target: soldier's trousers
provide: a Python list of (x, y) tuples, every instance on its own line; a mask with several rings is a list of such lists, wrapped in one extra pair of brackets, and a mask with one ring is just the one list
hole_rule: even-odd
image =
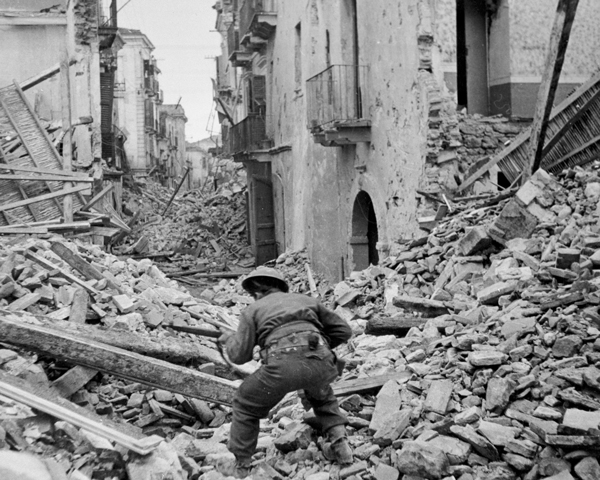
[(259, 420), (267, 417), (270, 410), (290, 391), (303, 390), (307, 401), (313, 409), (324, 431), (334, 426), (348, 423), (340, 409), (330, 384), (338, 375), (334, 355), (327, 346), (320, 345), (318, 349), (300, 352), (278, 352), (271, 354), (257, 371), (245, 379), (237, 391), (233, 404), (233, 416), (228, 449), (240, 460), (249, 460), (255, 451), (259, 432)]

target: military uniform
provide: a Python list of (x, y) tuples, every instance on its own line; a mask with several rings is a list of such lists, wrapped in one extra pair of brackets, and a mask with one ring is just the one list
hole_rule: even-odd
[(239, 364), (251, 361), (254, 347), (258, 345), (261, 349), (262, 366), (253, 374), (245, 379), (236, 394), (233, 405), (233, 417), (228, 447), (240, 462), (248, 461), (255, 452), (259, 430), (259, 420), (266, 417), (271, 409), (290, 391), (303, 390), (307, 401), (312, 407), (324, 431), (347, 423), (346, 417), (340, 410), (330, 384), (338, 375), (335, 356), (331, 349), (347, 341), (352, 333), (348, 324), (339, 316), (325, 307), (316, 299), (304, 295), (285, 293), (275, 288), (242, 312), (238, 331), (223, 339), (230, 361)]

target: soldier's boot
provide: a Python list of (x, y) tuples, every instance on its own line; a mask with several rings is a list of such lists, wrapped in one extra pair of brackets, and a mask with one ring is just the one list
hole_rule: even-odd
[(346, 432), (344, 425), (338, 425), (329, 429), (326, 433), (327, 441), (323, 446), (323, 452), (326, 458), (331, 461), (335, 461), (341, 465), (347, 465), (353, 463), (353, 457), (352, 450), (349, 445)]
[(233, 476), (238, 479), (242, 479), (250, 476), (252, 468), (251, 459), (244, 459), (236, 458), (235, 468), (234, 469)]

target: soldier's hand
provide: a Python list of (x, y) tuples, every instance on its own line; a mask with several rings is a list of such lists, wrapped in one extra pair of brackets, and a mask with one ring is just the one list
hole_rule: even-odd
[(234, 332), (225, 332), (217, 339), (218, 343), (225, 346), (229, 338), (231, 338), (234, 334)]

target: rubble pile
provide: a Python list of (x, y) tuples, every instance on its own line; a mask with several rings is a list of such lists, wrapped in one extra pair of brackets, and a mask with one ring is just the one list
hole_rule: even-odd
[[(451, 204), (453, 210), (426, 236), (395, 246), (381, 264), (353, 274), (333, 287), (311, 273), (305, 252), (288, 252), (272, 262), (289, 279), (292, 291), (315, 295), (349, 321), (355, 336), (336, 353), (346, 361), (346, 371), (333, 388), (349, 418), (349, 439), (355, 454), (355, 463), (342, 469), (324, 458), (319, 446), (323, 440), (310, 412), (306, 414), (296, 393), (289, 395), (262, 424), (254, 475), (274, 479), (360, 478), (367, 479), (555, 480), (600, 478), (597, 449), (600, 444), (600, 275), (600, 179), (596, 165), (589, 169), (570, 170), (556, 179), (540, 170), (511, 199), (501, 196)], [(147, 456), (138, 456), (113, 445), (121, 455), (112, 463), (114, 479), (126, 471), (130, 478), (140, 479), (158, 464), (174, 478), (220, 480), (233, 464), (225, 445), (229, 430), (229, 407), (104, 374), (85, 381), (70, 400), (107, 417), (168, 440)], [(102, 323), (106, 331), (129, 332), (144, 337), (214, 350), (214, 340), (178, 331), (175, 327), (232, 328), (236, 315), (252, 300), (241, 291), (239, 279), (224, 279), (194, 298), (147, 259), (123, 261), (92, 246), (61, 241), (63, 245), (102, 272), (102, 280), (87, 279), (86, 284), (100, 293), (90, 295), (86, 316), (87, 322)], [(82, 275), (69, 267), (68, 255), (56, 255), (55, 238), (2, 246), (2, 292), (12, 289), (0, 306), (23, 322), (42, 322), (64, 308), (62, 288), (74, 285), (63, 274)], [(63, 459), (65, 470), (95, 478), (105, 451), (82, 440), (68, 453), (54, 451), (48, 455)], [(48, 375), (51, 382), (66, 365), (22, 353), (18, 378), (30, 380)], [(24, 422), (17, 422), (17, 433), (30, 445), (23, 448), (47, 456), (44, 441), (57, 446), (57, 427), (32, 440)], [(195, 369), (223, 376), (226, 369), (221, 360), (204, 352)], [(55, 270), (41, 269), (29, 250), (55, 264)], [(21, 407), (3, 400), (4, 415), (14, 415)], [(85, 471), (73, 454), (85, 450)], [(26, 307), (23, 298), (33, 293), (41, 297)], [(15, 348), (3, 351), (14, 362)], [(42, 289), (53, 288), (42, 301)], [(15, 449), (11, 435), (6, 446)]]
[[(206, 192), (202, 189), (190, 190), (175, 197), (167, 210), (173, 191), (154, 182), (149, 182), (137, 193), (130, 191), (124, 200), (125, 210), (130, 213), (140, 212), (134, 231), (122, 246), (114, 250), (114, 253), (134, 254), (158, 257), (169, 257), (168, 265), (173, 269), (206, 267), (206, 271), (226, 270), (228, 266), (246, 268), (254, 265), (254, 259), (247, 241), (245, 195), (245, 185), (239, 180), (235, 178), (220, 185), (216, 191)], [(169, 269), (165, 264), (165, 271)]]

